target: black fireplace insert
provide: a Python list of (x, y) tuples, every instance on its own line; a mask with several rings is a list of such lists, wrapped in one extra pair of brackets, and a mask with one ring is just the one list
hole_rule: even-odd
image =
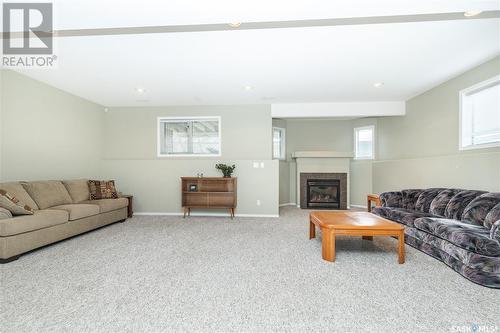
[(340, 208), (340, 180), (330, 179), (307, 179), (307, 207), (312, 208)]

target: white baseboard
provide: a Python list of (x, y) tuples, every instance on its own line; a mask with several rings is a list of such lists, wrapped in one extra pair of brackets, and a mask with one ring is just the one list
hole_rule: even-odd
[(367, 206), (359, 205), (357, 205), (351, 204), (350, 207), (359, 208), (367, 209)]
[[(182, 216), (185, 214), (181, 212), (176, 213), (164, 212), (134, 212), (134, 215), (141, 216)], [(230, 214), (218, 213), (206, 213), (192, 212), (190, 216), (205, 217), (230, 217)], [(273, 218), (277, 218), (280, 216), (277, 214), (235, 214), (235, 217), (256, 217)]]
[(282, 203), (284, 204), (279, 204), (279, 207), (290, 206), (294, 206), (297, 204), (295, 203)]

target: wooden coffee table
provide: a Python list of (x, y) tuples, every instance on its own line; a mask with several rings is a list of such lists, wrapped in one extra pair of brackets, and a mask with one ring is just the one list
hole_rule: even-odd
[(372, 240), (374, 236), (391, 236), (398, 237), (399, 243), (399, 263), (403, 264), (405, 260), (404, 233), (404, 227), (399, 224), (370, 213), (366, 212), (334, 211), (315, 211), (310, 213), (310, 239), (315, 238), (315, 225), (321, 229), (322, 237), (322, 256), (324, 260), (335, 262), (335, 238), (337, 235), (360, 236), (364, 239)]

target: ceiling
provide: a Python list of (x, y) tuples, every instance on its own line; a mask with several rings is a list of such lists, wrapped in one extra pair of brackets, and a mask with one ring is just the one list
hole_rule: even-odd
[[(500, 54), (500, 18), (441, 21), (249, 30), (115, 35), (56, 38), (55, 53), (58, 57), (57, 69), (18, 70), (29, 76), (105, 106), (137, 106), (203, 104), (260, 104), (304, 102), (385, 101), (405, 100)], [(335, 1), (207, 1), (59, 1), (55, 2), (55, 30), (166, 25), (194, 25), (212, 23), (275, 21), (462, 12), (468, 10), (500, 10), (500, 1), (420, 1), (416, 0), (378, 1), (339, 0)], [(384, 82), (383, 86), (374, 88), (375, 82)], [(143, 93), (136, 92), (138, 87), (144, 89)]]

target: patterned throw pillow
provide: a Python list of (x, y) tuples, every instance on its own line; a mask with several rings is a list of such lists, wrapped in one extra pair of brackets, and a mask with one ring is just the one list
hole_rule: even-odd
[(4, 208), (11, 212), (14, 215), (31, 215), (34, 213), (31, 207), (21, 202), (15, 197), (11, 195), (4, 190), (0, 189), (0, 207)]
[(116, 190), (114, 180), (105, 181), (93, 180), (88, 180), (90, 195), (90, 200), (109, 199), (114, 199), (118, 198), (118, 194)]

